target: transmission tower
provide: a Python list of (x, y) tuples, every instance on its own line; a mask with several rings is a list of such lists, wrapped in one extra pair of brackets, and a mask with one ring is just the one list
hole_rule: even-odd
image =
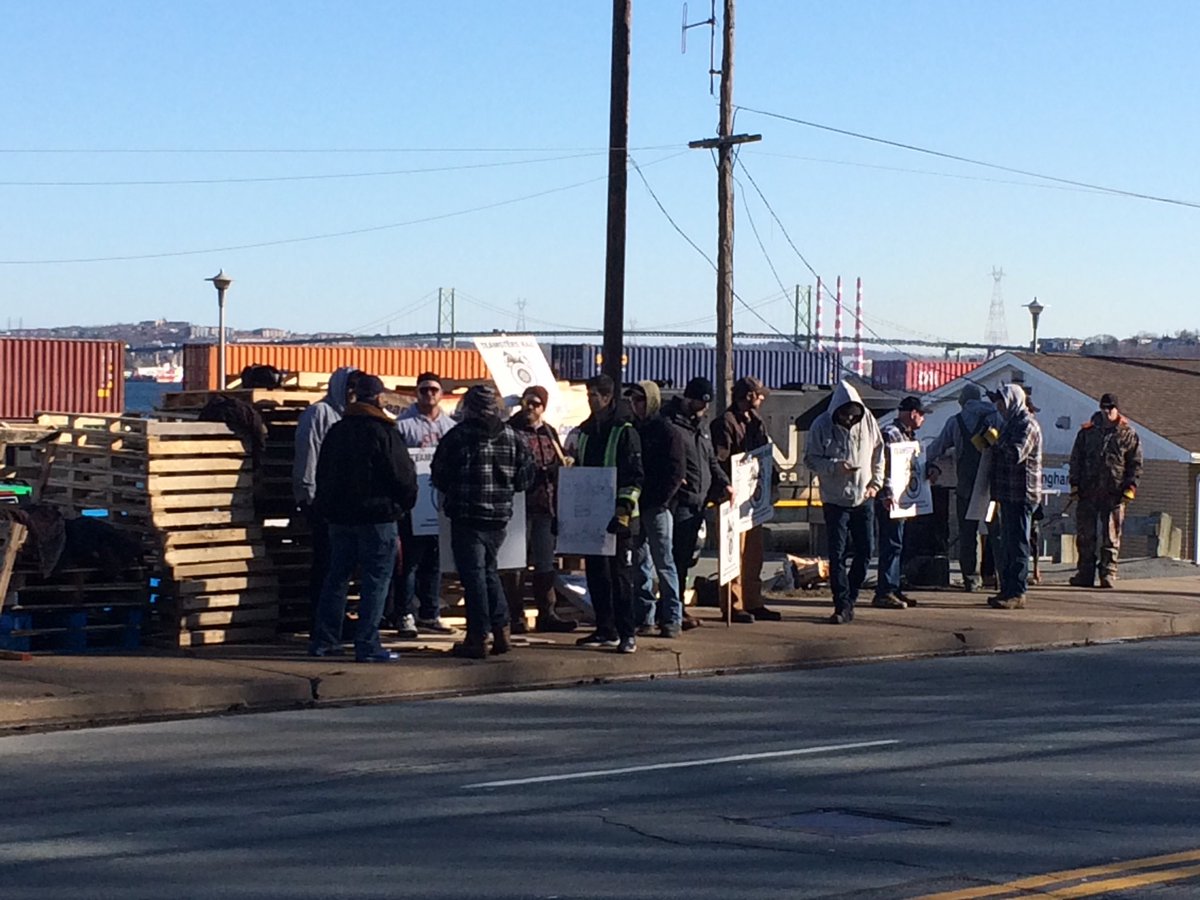
[(991, 273), (994, 283), (988, 315), (987, 327), (984, 338), (985, 343), (991, 345), (1008, 345), (1008, 333), (1003, 300), (1001, 281), (1004, 276), (1003, 268), (993, 268)]
[(516, 302), (518, 313), (516, 325), (517, 332), (524, 332), (527, 328), (525, 312), (527, 301), (525, 298), (519, 298)]
[(448, 338), (448, 346), (452, 348), (456, 347), (455, 320), (455, 288), (446, 289), (438, 288), (438, 315), (437, 346), (442, 347)]

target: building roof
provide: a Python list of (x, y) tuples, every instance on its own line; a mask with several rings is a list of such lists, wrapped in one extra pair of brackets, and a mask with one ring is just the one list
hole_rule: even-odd
[(1190, 452), (1200, 452), (1200, 359), (1131, 358), (1046, 354), (1013, 353), (1023, 362), (1097, 400), (1105, 392), (1117, 393), (1121, 412), (1131, 419)]

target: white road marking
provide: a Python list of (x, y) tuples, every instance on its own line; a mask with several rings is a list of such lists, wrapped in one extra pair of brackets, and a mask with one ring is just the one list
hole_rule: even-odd
[(493, 788), (606, 777), (616, 775), (751, 761), (882, 747), (899, 744), (900, 740), (880, 740), (874, 741), (839, 744), (797, 749), (736, 755), (704, 759), (599, 770), (477, 783), (465, 785), (461, 789)]

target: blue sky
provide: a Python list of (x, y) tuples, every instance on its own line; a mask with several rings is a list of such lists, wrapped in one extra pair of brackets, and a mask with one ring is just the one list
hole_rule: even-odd
[[(203, 280), (222, 267), (236, 279), (228, 299), (231, 325), (309, 330), (432, 330), (437, 287), (457, 288), (460, 329), (513, 328), (521, 297), (529, 325), (599, 326), (602, 315), (611, 4), (597, 0), (389, 2), (0, 2), (12, 38), (0, 63), (0, 103), (7, 124), (0, 139), (0, 326), (11, 316), (28, 327), (156, 318), (215, 320), (214, 292)], [(1196, 203), (1200, 6), (1187, 2), (845, 2), (742, 0), (738, 8), (735, 81), (736, 129), (764, 135), (740, 153), (735, 288), (771, 327), (791, 331), (791, 287), (816, 280), (791, 245), (827, 280), (864, 278), (867, 326), (882, 336), (982, 340), (995, 267), (1001, 265), (1010, 339), (1028, 340), (1026, 304), (1035, 294), (1046, 307), (1041, 334), (1086, 336), (1197, 328), (1197, 208), (1083, 190), (851, 138), (751, 112), (760, 110), (1023, 170)], [(630, 152), (675, 224), (711, 256), (716, 244), (716, 171), (707, 151), (686, 151), (686, 142), (716, 131), (716, 99), (709, 94), (707, 30), (693, 29), (680, 55), (680, 3), (634, 0)], [(715, 286), (711, 266), (673, 229), (635, 172), (630, 174), (627, 312), (638, 327), (712, 327)], [(769, 329), (739, 304), (737, 329)], [(706, 18), (708, 3), (691, 0), (689, 18)], [(752, 176), (782, 227), (747, 180)]]

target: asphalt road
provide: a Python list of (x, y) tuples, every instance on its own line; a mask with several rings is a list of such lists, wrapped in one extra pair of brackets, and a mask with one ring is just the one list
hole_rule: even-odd
[(888, 663), (763, 675), (615, 685), (331, 710), (234, 717), (0, 738), (0, 896), (7, 900), (62, 898), (749, 898), (1190, 897), (1200, 896), (1200, 639), (1184, 639), (1061, 651)]

